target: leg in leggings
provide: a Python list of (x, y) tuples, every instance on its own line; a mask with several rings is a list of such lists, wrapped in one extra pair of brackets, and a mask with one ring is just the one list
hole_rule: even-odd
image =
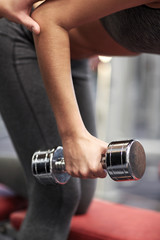
[[(69, 230), (70, 221), (74, 213), (85, 213), (93, 196), (95, 188), (95, 180), (82, 180), (73, 178), (65, 185), (42, 186), (36, 182), (31, 173), (31, 156), (38, 149), (45, 150), (61, 144), (61, 140), (58, 134), (54, 117), (44, 87), (39, 70), (36, 57), (35, 50), (31, 33), (18, 24), (11, 23), (4, 19), (0, 19), (0, 110), (10, 135), (26, 175), (29, 202), (29, 206), (26, 218), (20, 231), (19, 239), (24, 240), (32, 239), (47, 240), (66, 240)], [(83, 120), (88, 130), (95, 136), (95, 125), (92, 102), (87, 72), (86, 61), (73, 61), (72, 65), (74, 86)]]

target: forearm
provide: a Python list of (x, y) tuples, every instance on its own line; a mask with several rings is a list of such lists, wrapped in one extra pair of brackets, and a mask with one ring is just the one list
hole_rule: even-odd
[(101, 154), (105, 152), (107, 144), (100, 141), (101, 140), (96, 139), (87, 132), (82, 121), (77, 104), (72, 82), (70, 64), (70, 52), (68, 31), (67, 31), (56, 23), (56, 21), (50, 25), (50, 20), (47, 25), (43, 28), (41, 24), (41, 32), (40, 36), (35, 36), (35, 42), (39, 63), (50, 101), (55, 115), (63, 146), (63, 151), (66, 165), (66, 169), (69, 174), (75, 177), (91, 178), (100, 177), (105, 177), (107, 172), (104, 172), (100, 163)]
[(103, 171), (101, 163), (100, 164), (101, 155), (106, 152), (107, 144), (95, 138), (88, 133), (85, 128), (80, 115), (75, 96), (72, 82), (70, 64), (70, 54), (69, 31), (75, 27), (98, 19), (104, 16), (120, 9), (134, 6), (137, 4), (142, 4), (147, 2), (147, 0), (135, 0), (131, 1), (125, 0), (100, 0), (84, 0), (56, 0), (52, 1), (48, 1), (41, 5), (33, 14), (33, 18), (40, 24), (41, 32), (39, 36), (35, 36), (35, 44), (39, 63), (41, 71), (52, 107), (55, 115), (58, 127), (62, 140), (64, 151), (64, 156), (66, 164), (66, 169), (72, 176), (89, 178), (101, 177), (105, 177), (106, 173)]
[(70, 50), (69, 43), (68, 32), (60, 26), (52, 22), (48, 22), (45, 28), (42, 27), (42, 32), (39, 36), (35, 36), (35, 42), (39, 63), (41, 71), (50, 101), (55, 115), (58, 127), (61, 137), (77, 133), (77, 131), (81, 131), (84, 127), (81, 119), (76, 100), (74, 92), (72, 80), (71, 76), (70, 61)]
[(38, 14), (33, 14), (34, 19), (41, 24), (41, 34), (35, 37), (35, 42), (39, 63), (50, 101), (55, 115), (60, 133), (62, 135), (77, 131), (77, 125), (79, 129), (84, 127), (80, 116), (74, 93), (71, 76), (70, 61), (69, 30), (76, 26), (89, 22), (121, 9), (124, 8), (133, 6), (137, 4), (142, 4), (147, 2), (147, 0), (136, 0), (132, 1), (124, 0), (118, 1), (121, 3), (117, 5), (117, 0), (102, 0), (100, 5), (99, 0), (81, 1), (80, 0), (74, 1), (59, 0), (57, 1), (46, 1), (38, 10)]

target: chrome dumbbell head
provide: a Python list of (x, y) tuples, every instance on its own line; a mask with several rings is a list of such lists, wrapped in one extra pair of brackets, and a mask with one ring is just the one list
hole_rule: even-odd
[(47, 185), (51, 185), (55, 183), (64, 184), (69, 180), (70, 176), (66, 171), (65, 168), (65, 163), (63, 155), (63, 147), (60, 146), (56, 148), (51, 150), (43, 151), (38, 151), (33, 154), (32, 161), (32, 166), (31, 164), (32, 172), (33, 176), (42, 184)]
[(105, 158), (105, 165), (103, 160), (103, 166), (106, 170), (107, 167), (107, 171), (111, 178), (116, 181), (118, 181), (139, 180), (143, 175), (145, 171), (146, 165), (146, 160), (145, 153), (143, 147), (139, 141), (135, 140), (128, 140), (124, 141), (119, 141), (111, 142), (108, 146), (107, 152)]

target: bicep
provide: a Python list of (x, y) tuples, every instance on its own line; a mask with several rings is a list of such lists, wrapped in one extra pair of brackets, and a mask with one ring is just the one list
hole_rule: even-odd
[(52, 18), (57, 21), (57, 23), (66, 29), (71, 29), (73, 28), (84, 24), (90, 22), (97, 20), (112, 13), (128, 8), (144, 4), (149, 2), (149, 0), (116, 0), (75, 0), (46, 0), (42, 5), (46, 7), (43, 7), (43, 11), (45, 14), (45, 9), (47, 9), (47, 14), (51, 21), (53, 19)]

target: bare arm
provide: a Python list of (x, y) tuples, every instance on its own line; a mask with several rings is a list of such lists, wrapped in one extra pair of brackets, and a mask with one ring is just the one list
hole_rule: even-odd
[(73, 176), (88, 177), (105, 177), (106, 175), (102, 169), (100, 162), (101, 155), (106, 149), (106, 144), (90, 135), (85, 128), (80, 115), (73, 88), (71, 76), (70, 61), (70, 49), (69, 32), (72, 29), (96, 20), (108, 14), (122, 9), (146, 3), (149, 1), (145, 0), (100, 0), (102, 1), (96, 0), (56, 0), (52, 1), (48, 1), (43, 4), (33, 13), (33, 18), (41, 25), (41, 33), (39, 36), (35, 36), (35, 42), (40, 68), (46, 87), (48, 94), (56, 119), (58, 127), (63, 143), (67, 171)]

